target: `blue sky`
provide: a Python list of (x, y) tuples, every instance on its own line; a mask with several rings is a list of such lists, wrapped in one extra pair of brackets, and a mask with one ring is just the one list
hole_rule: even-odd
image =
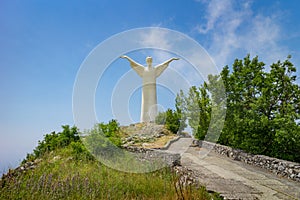
[[(219, 69), (226, 65), (230, 65), (235, 58), (243, 58), (248, 52), (253, 56), (257, 55), (268, 64), (285, 59), (288, 54), (292, 54), (292, 61), (297, 67), (299, 75), (300, 67), (300, 31), (299, 14), (300, 2), (296, 0), (292, 1), (277, 0), (251, 1), (243, 0), (239, 1), (229, 0), (219, 1), (193, 0), (179, 1), (142, 0), (122, 1), (111, 0), (93, 1), (38, 1), (34, 0), (22, 1), (0, 1), (0, 89), (1, 93), (0, 104), (0, 172), (8, 167), (14, 167), (29, 152), (37, 145), (37, 141), (42, 139), (44, 134), (55, 130), (59, 131), (61, 125), (67, 124), (74, 125), (72, 109), (72, 92), (77, 73), (83, 61), (96, 46), (111, 36), (130, 29), (145, 27), (162, 27), (182, 32), (195, 40), (207, 50)], [(112, 91), (115, 83), (122, 75), (130, 70), (129, 64), (116, 60), (97, 88)], [(136, 90), (129, 101), (129, 108), (134, 122), (139, 118), (140, 90)], [(172, 107), (174, 94), (161, 86), (158, 93), (167, 98), (158, 97), (159, 103), (166, 107)], [(106, 103), (105, 107), (109, 107), (110, 96), (97, 92), (95, 96), (95, 107), (98, 111)], [(98, 121), (107, 121), (113, 116), (105, 111), (97, 114)], [(143, 64), (145, 51), (129, 54)], [(125, 67), (121, 70), (117, 70), (116, 66)]]

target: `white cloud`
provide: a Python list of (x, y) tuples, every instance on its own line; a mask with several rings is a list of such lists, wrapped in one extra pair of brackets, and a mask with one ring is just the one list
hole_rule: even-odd
[(170, 45), (169, 40), (166, 39), (167, 32), (165, 31), (157, 31), (157, 29), (154, 29), (142, 35), (141, 36), (141, 42), (140, 40), (141, 45), (145, 46), (154, 47), (159, 47), (165, 49), (170, 49), (171, 47), (171, 43)]
[(216, 23), (223, 14), (224, 13), (231, 7), (231, 2), (229, 1), (224, 1), (212, 0), (207, 6), (207, 12), (205, 16), (205, 17), (207, 21), (206, 26), (202, 26), (198, 27), (199, 32), (202, 33), (206, 33), (214, 28), (214, 27)]
[(283, 36), (283, 31), (280, 23), (281, 21), (276, 12), (269, 16), (262, 13), (255, 12), (251, 6), (251, 1), (241, 1), (225, 0), (221, 1), (213, 0), (211, 1), (200, 1), (206, 6), (205, 21), (206, 21), (204, 25), (199, 25), (196, 27), (199, 33), (205, 35), (209, 38), (210, 42), (206, 44), (206, 48), (215, 61), (218, 67), (221, 68), (226, 65), (230, 65), (233, 62), (235, 58), (243, 58), (248, 52), (253, 56), (258, 55), (267, 65), (280, 59), (285, 59), (288, 54), (288, 49), (279, 43)]

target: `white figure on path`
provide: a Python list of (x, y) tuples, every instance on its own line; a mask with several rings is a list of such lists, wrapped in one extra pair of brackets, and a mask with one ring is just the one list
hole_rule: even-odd
[(154, 67), (152, 67), (152, 57), (148, 57), (146, 58), (146, 62), (148, 66), (146, 67), (136, 62), (127, 56), (125, 55), (124, 55), (119, 58), (124, 58), (128, 60), (129, 61), (131, 66), (136, 72), (143, 80), (142, 91), (141, 115), (141, 119), (140, 117), (141, 122), (149, 122), (154, 121), (156, 116), (157, 116), (157, 104), (156, 83), (156, 78), (161, 75), (164, 70), (168, 67), (169, 63), (173, 61), (174, 60), (179, 60), (179, 58), (172, 58)]

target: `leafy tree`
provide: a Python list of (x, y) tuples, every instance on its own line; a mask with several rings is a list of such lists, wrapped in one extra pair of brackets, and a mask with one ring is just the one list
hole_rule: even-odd
[(171, 109), (167, 109), (167, 111), (165, 112), (160, 112), (156, 118), (155, 122), (158, 124), (165, 124), (166, 128), (172, 132), (176, 134), (181, 132), (186, 126), (185, 122), (183, 121), (182, 120), (181, 115), (182, 117), (181, 113), (177, 112), (178, 111), (174, 111)]
[(225, 86), (221, 76), (217, 75), (208, 75), (208, 81), (204, 84), (207, 86), (207, 90), (209, 94), (209, 97), (211, 101), (210, 105), (211, 109), (209, 110), (210, 116), (209, 129), (208, 127), (207, 133), (205, 137), (205, 140), (213, 142), (217, 142), (220, 136), (221, 131), (223, 128), (224, 123), (226, 114), (226, 100)]
[(271, 65), (271, 70), (267, 77), (268, 89), (264, 90), (265, 95), (264, 95), (269, 103), (265, 108), (267, 112), (270, 123), (272, 133), (274, 137), (274, 140), (272, 144), (273, 148), (270, 150), (270, 154), (276, 156), (280, 156), (287, 159), (297, 160), (300, 161), (300, 154), (295, 152), (300, 152), (300, 138), (299, 125), (296, 121), (300, 119), (300, 89), (299, 85), (295, 83), (296, 79), (296, 69), (293, 65), (289, 60), (290, 56), (283, 62), (278, 61), (278, 62)]
[(204, 139), (214, 142), (218, 140), (225, 116), (226, 112), (223, 111), (226, 110), (226, 98), (224, 86), (222, 79), (218, 76), (208, 75), (208, 82), (204, 82), (200, 87), (192, 86), (186, 96), (181, 89), (180, 93), (176, 97), (176, 108), (181, 112), (184, 121), (188, 120), (188, 123), (192, 129), (193, 134), (195, 138), (203, 140)]
[(166, 122), (166, 112), (159, 112), (155, 119), (155, 123), (160, 125), (164, 125)]
[(225, 127), (220, 138), (221, 143), (246, 150), (253, 153), (274, 156), (291, 160), (299, 160), (299, 157), (295, 150), (299, 150), (299, 126), (296, 122), (299, 118), (300, 92), (299, 85), (295, 84), (296, 77), (294, 74), (297, 70), (289, 60), (290, 56), (283, 62), (279, 61), (271, 65), (268, 73), (264, 67), (264, 63), (258, 61), (258, 56), (251, 60), (249, 55), (242, 60), (235, 60), (232, 73), (230, 73), (229, 68), (225, 67), (221, 74), (226, 86), (227, 104), (227, 111)]
[(252, 153), (268, 155), (300, 162), (300, 127), (299, 123), (300, 119), (300, 88), (296, 82), (296, 69), (290, 61), (290, 56), (283, 62), (279, 61), (273, 64), (266, 70), (264, 63), (258, 60), (258, 56), (251, 59), (248, 54), (243, 60), (236, 59), (233, 64), (231, 72), (228, 66), (225, 66), (219, 76), (208, 75), (208, 81), (198, 88), (194, 85), (185, 96), (182, 92), (177, 95), (176, 104), (186, 117), (195, 137), (199, 139), (206, 139), (212, 141), (216, 141), (224, 120), (225, 119), (224, 127), (219, 138), (219, 143), (242, 149)]
[(175, 101), (176, 112), (178, 116), (180, 122), (180, 126), (178, 132), (182, 132), (187, 126), (186, 122), (187, 118), (186, 111), (186, 102), (184, 98), (184, 94), (182, 90), (180, 90), (179, 94), (177, 94)]
[(251, 61), (249, 55), (243, 59), (245, 60), (240, 60), (236, 59), (233, 65), (233, 71), (230, 75), (228, 67), (225, 67), (222, 72), (224, 83), (225, 81), (227, 96), (227, 112), (225, 126), (222, 139), (224, 139), (232, 146), (248, 150), (252, 152), (258, 153), (258, 149), (256, 148), (268, 142), (269, 137), (266, 133), (266, 124), (261, 123), (264, 117), (263, 115), (260, 115), (260, 108), (256, 106), (264, 84), (265, 73), (263, 70), (264, 63), (258, 61), (257, 56)]
[(186, 114), (188, 121), (189, 126), (192, 128), (193, 134), (197, 139), (203, 140), (205, 137), (209, 127), (211, 110), (211, 101), (209, 97), (209, 95), (207, 91), (207, 85), (205, 82), (203, 86), (202, 84), (198, 89), (196, 86), (192, 86), (189, 90), (188, 96), (184, 99), (185, 101), (186, 109)]

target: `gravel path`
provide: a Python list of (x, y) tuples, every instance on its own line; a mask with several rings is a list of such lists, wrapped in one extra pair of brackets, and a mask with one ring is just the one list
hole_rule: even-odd
[(260, 168), (248, 165), (239, 161), (235, 161), (211, 151), (210, 153), (207, 149), (196, 147), (190, 147), (193, 140), (192, 138), (180, 138), (177, 142), (171, 144), (167, 151), (175, 153), (180, 153), (182, 157), (181, 160), (182, 165), (198, 173), (199, 182), (206, 185), (207, 189), (213, 191), (218, 192), (226, 199), (261, 199), (266, 200), (289, 199), (300, 199), (300, 183), (284, 178), (280, 178)]

